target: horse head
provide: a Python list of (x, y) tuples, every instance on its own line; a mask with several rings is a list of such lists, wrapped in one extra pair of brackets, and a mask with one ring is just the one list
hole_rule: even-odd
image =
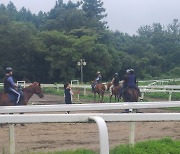
[(40, 83), (36, 82), (35, 81), (32, 85), (34, 94), (36, 94), (41, 98), (45, 97), (44, 96), (44, 95), (41, 88)]

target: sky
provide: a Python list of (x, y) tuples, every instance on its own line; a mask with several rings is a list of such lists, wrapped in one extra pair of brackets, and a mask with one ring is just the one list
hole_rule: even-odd
[[(140, 26), (151, 25), (154, 23), (159, 23), (162, 25), (166, 26), (171, 23), (172, 23), (173, 19), (178, 19), (180, 22), (180, 0), (100, 0), (105, 3), (104, 4), (104, 8), (106, 9), (106, 13), (108, 14), (107, 18), (104, 20), (108, 21), (109, 29), (114, 31), (117, 30), (121, 32), (127, 33), (131, 35), (136, 34), (137, 31)], [(28, 8), (32, 13), (36, 13), (37, 14), (40, 10), (44, 12), (48, 12), (49, 11), (54, 7), (56, 0), (11, 0), (14, 4), (18, 10), (24, 6), (27, 10)], [(2, 3), (6, 5), (9, 3), (9, 0), (0, 0), (1, 5)], [(76, 2), (78, 0), (71, 0), (72, 2)], [(64, 0), (65, 4), (69, 0)]]

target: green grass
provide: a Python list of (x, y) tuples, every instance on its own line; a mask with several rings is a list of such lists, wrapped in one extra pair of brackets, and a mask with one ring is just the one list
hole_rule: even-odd
[(155, 140), (151, 140), (143, 142), (136, 143), (134, 147), (132, 147), (129, 145), (122, 145), (118, 146), (113, 149), (112, 149), (110, 154), (180, 154), (180, 140), (178, 140), (174, 141), (169, 138), (163, 138), (165, 139)]
[[(133, 147), (128, 144), (119, 145), (114, 148), (110, 150), (110, 154), (180, 154), (180, 140), (173, 140), (169, 138), (162, 138), (164, 139), (154, 140), (150, 140), (136, 143)], [(79, 150), (71, 151), (63, 151), (45, 152), (28, 152), (28, 154), (98, 154), (97, 152), (89, 150), (83, 149), (77, 149)]]
[[(168, 100), (169, 96), (169, 93), (163, 92), (155, 92), (157, 93), (153, 92), (155, 93), (147, 93), (146, 92), (145, 97), (147, 96), (151, 98), (164, 99)], [(180, 93), (172, 93), (172, 101), (176, 101), (180, 100)]]
[[(80, 91), (80, 96), (79, 94), (82, 103), (84, 101), (86, 102), (95, 100), (94, 99), (94, 95), (89, 88), (88, 90), (87, 88), (87, 95), (84, 95), (83, 93), (83, 89), (77, 89), (73, 88), (73, 90), (75, 98), (77, 98), (77, 91)], [(44, 94), (48, 94), (57, 95), (63, 96), (64, 94), (64, 90), (65, 89), (61, 88), (59, 90), (58, 92), (56, 88), (43, 88), (43, 90)], [(103, 98), (104, 102), (109, 102), (110, 98), (109, 96), (109, 92), (105, 92), (104, 99)], [(96, 94), (96, 99), (98, 103), (99, 98), (98, 94)], [(114, 95), (112, 98), (112, 103), (114, 100)]]
[(68, 151), (70, 150), (66, 151), (62, 151), (60, 152), (61, 151), (47, 152), (37, 152), (27, 153), (30, 154), (97, 154), (93, 151), (92, 151), (84, 149), (80, 149), (73, 151)]

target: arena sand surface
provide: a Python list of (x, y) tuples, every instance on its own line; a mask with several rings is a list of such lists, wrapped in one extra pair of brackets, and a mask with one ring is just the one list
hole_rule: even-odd
[[(30, 152), (34, 151), (35, 152), (40, 151), (45, 152), (49, 151), (66, 150), (74, 149), (83, 148), (99, 151), (99, 137), (97, 125), (94, 123), (43, 123), (39, 124), (26, 124), (25, 126), (17, 125), (15, 126), (16, 154), (24, 154), (30, 151)], [(135, 142), (147, 140), (152, 139), (157, 139), (165, 137), (170, 137), (173, 139), (180, 139), (180, 122), (136, 122)], [(109, 136), (110, 149), (120, 144), (129, 143), (129, 123), (123, 122), (108, 122), (107, 124)], [(4, 151), (8, 154), (9, 152), (9, 129), (7, 125), (0, 128), (0, 154)], [(52, 104), (59, 102), (64, 103), (64, 97), (49, 95), (45, 95), (45, 99), (41, 100), (36, 96), (33, 96), (30, 101), (30, 103), (36, 103), (40, 101), (40, 104), (46, 104), (46, 102), (52, 102)], [(159, 109), (145, 109), (141, 112), (148, 113), (173, 112), (175, 111), (171, 111)], [(120, 112), (115, 110), (110, 112)], [(78, 112), (72, 112), (73, 114)]]

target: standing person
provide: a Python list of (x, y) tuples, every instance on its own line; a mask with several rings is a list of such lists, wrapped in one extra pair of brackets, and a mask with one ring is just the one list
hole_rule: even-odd
[(6, 69), (6, 73), (4, 79), (4, 92), (6, 93), (10, 93), (16, 96), (17, 96), (16, 104), (18, 104), (20, 99), (20, 94), (17, 90), (17, 86), (14, 81), (12, 75), (13, 73), (13, 69), (11, 67), (7, 67)]
[(95, 80), (92, 85), (92, 90), (94, 91), (96, 85), (102, 82), (102, 76), (100, 71), (97, 71)]
[(115, 73), (111, 82), (112, 84), (110, 87), (110, 95), (112, 95), (112, 92), (113, 88), (119, 85), (119, 80), (118, 73)]
[[(64, 84), (64, 91), (65, 103), (68, 104), (72, 104), (72, 98), (73, 94), (72, 87), (71, 89), (70, 82), (69, 84), (68, 82)], [(69, 111), (65, 112), (68, 114), (71, 112)]]

